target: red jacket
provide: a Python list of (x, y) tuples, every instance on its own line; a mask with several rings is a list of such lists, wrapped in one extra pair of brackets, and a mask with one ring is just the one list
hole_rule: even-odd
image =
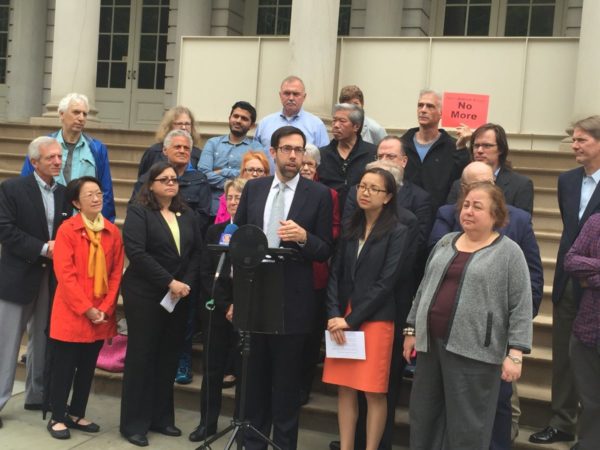
[[(108, 280), (108, 293), (102, 298), (93, 298), (93, 278), (88, 277), (87, 272), (90, 242), (82, 219), (79, 214), (64, 222), (59, 228), (56, 237), (54, 251), (54, 269), (58, 283), (53, 302), (50, 324), (50, 337), (64, 342), (92, 342), (116, 336), (116, 326), (115, 313), (118, 295), (123, 269), (124, 253), (121, 235), (117, 227), (105, 219), (101, 239), (105, 255)], [(107, 315), (107, 323), (95, 325), (84, 315), (90, 307), (96, 307)]]
[[(327, 287), (329, 275), (329, 261), (320, 262), (316, 261), (313, 264), (313, 286), (316, 291)], [(334, 242), (337, 241), (341, 231), (341, 221), (338, 194), (334, 189), (330, 189), (332, 197), (333, 209), (332, 232)]]

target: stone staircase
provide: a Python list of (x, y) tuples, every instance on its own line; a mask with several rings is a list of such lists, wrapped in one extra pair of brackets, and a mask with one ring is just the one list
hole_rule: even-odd
[[(510, 158), (515, 169), (533, 179), (535, 190), (533, 222), (543, 261), (545, 286), (543, 300), (539, 314), (534, 321), (534, 348), (532, 354), (525, 357), (523, 376), (518, 385), (522, 411), (521, 422), (521, 431), (514, 448), (519, 449), (533, 449), (537, 448), (565, 450), (569, 445), (540, 446), (528, 443), (527, 438), (533, 430), (545, 426), (550, 415), (551, 351), (551, 338), (552, 315), (551, 290), (555, 261), (562, 225), (558, 208), (556, 186), (558, 174), (576, 166), (572, 153), (565, 151), (547, 151), (511, 150)], [(127, 203), (130, 197), (137, 172), (137, 164), (144, 150), (155, 141), (151, 132), (120, 130), (88, 129), (90, 134), (102, 140), (109, 148), (117, 214), (117, 224), (122, 225)], [(35, 137), (52, 132), (57, 128), (16, 124), (0, 124), (0, 181), (19, 174), (28, 143)], [(309, 404), (302, 409), (301, 424), (303, 428), (330, 432), (337, 429), (335, 389), (320, 382), (319, 372)], [(194, 345), (194, 366), (196, 374), (193, 384), (185, 386), (176, 386), (176, 400), (178, 407), (197, 410), (201, 376), (200, 359), (201, 345)], [(397, 409), (394, 442), (400, 445), (408, 445), (408, 400), (410, 389), (410, 380), (405, 380)], [(121, 375), (98, 370), (94, 390), (120, 396)], [(224, 390), (224, 410), (230, 414), (233, 409), (233, 389)]]

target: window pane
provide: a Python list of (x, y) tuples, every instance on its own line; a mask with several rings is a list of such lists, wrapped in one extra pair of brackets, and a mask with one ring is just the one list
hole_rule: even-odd
[(159, 37), (158, 58), (159, 61), (166, 61), (167, 40), (167, 36), (165, 35), (166, 36), (161, 36)]
[(447, 36), (463, 36), (465, 32), (465, 27), (466, 15), (467, 7), (452, 7), (450, 8), (446, 8), (445, 14), (444, 29), (443, 35)]
[(128, 56), (128, 35), (113, 35), (112, 51), (111, 60), (116, 61), (124, 61), (124, 57)]
[(116, 33), (129, 33), (130, 13), (130, 8), (121, 7), (123, 8), (115, 8), (114, 16), (114, 20), (113, 31)]
[(278, 9), (277, 26), (277, 35), (289, 35), (290, 31), (291, 13), (291, 7), (281, 7)]
[(144, 6), (149, 5), (157, 5), (159, 4), (159, 0), (144, 0), (143, 3)]
[(165, 33), (165, 35), (168, 31), (169, 9), (168, 7), (162, 7), (160, 11), (160, 21), (159, 32), (161, 33)]
[(97, 60), (110, 60), (110, 35), (101, 34), (99, 37), (98, 51), (98, 55)]
[(0, 7), (0, 30), (3, 31), (8, 31), (9, 17), (9, 8), (7, 7)]
[(159, 8), (151, 7), (143, 7), (142, 22), (142, 33), (154, 33), (158, 32)]
[(109, 62), (97, 62), (97, 72), (96, 87), (104, 88), (108, 87)]
[(291, 6), (292, 4), (292, 0), (279, 0), (279, 6)]
[(272, 5), (276, 5), (277, 1), (278, 0), (259, 0), (259, 6), (261, 6), (268, 5), (268, 6)]
[(340, 7), (338, 26), (338, 36), (345, 36), (349, 35), (350, 25), (351, 8), (344, 7)]
[(112, 13), (112, 8), (102, 7), (100, 13), (100, 24), (99, 29), (100, 33), (111, 33)]
[(126, 84), (126, 75), (127, 63), (112, 63), (110, 70), (110, 88), (124, 88)]
[(160, 90), (164, 89), (165, 79), (165, 70), (166, 64), (158, 64), (157, 67), (157, 73), (156, 78), (157, 76), (156, 83), (156, 89), (160, 89)]
[(115, 4), (118, 5), (131, 5), (131, 0), (115, 0)]
[(257, 27), (257, 35), (275, 35), (275, 21), (276, 17), (274, 8), (259, 8), (258, 14)]
[(467, 0), (446, 0), (446, 4), (467, 4)]
[(5, 58), (7, 55), (7, 33), (1, 33), (0, 36), (0, 57)]
[(529, 0), (508, 0), (508, 5), (526, 4), (529, 4)]
[(104, 6), (112, 6), (113, 2), (112, 0), (101, 0), (101, 5)]
[(532, 8), (531, 25), (529, 35), (532, 36), (553, 36), (554, 10), (554, 6), (536, 6)]
[(554, 0), (532, 0), (533, 5), (538, 4), (553, 5), (557, 2)]
[(0, 59), (0, 84), (5, 84), (6, 82), (6, 59)]
[(527, 36), (527, 31), (529, 6), (508, 6), (507, 8), (506, 17), (505, 36)]
[(467, 35), (472, 36), (487, 36), (489, 33), (489, 27), (491, 8), (490, 6), (471, 6), (469, 10), (469, 17), (468, 22)]
[(157, 40), (157, 36), (154, 35), (150, 36), (146, 35), (141, 37), (139, 59), (141, 61), (156, 61), (157, 52), (156, 51)]
[(154, 78), (155, 64), (144, 63), (140, 63), (138, 73), (138, 89), (154, 89)]

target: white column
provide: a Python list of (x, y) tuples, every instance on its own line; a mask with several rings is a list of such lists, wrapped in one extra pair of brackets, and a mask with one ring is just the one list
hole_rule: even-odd
[(575, 120), (600, 113), (600, 49), (598, 46), (600, 39), (600, 1), (592, 0), (585, 0), (583, 3), (577, 65), (574, 102), (573, 107), (573, 117)]
[(332, 107), (337, 47), (337, 31), (339, 15), (339, 0), (303, 0), (293, 2), (289, 43), (290, 53), (290, 70), (289, 74), (298, 76), (305, 82), (307, 97), (304, 108), (320, 116), (330, 117)]
[(100, 0), (55, 0), (54, 29), (54, 35), (52, 53), (52, 71), (50, 101), (46, 106), (47, 110), (43, 117), (57, 117), (57, 104), (63, 96), (71, 92), (81, 93), (88, 97), (90, 104), (90, 115), (87, 120), (95, 120), (95, 98), (100, 11)]
[(400, 36), (401, 32), (402, 15), (404, 0), (369, 0), (366, 4), (366, 15), (364, 36)]
[(46, 33), (45, 34), (48, 13), (46, 0), (22, 0), (12, 3), (13, 12), (10, 49), (11, 55), (8, 62), (7, 84), (9, 88), (7, 95), (8, 104), (7, 117), (9, 121), (28, 121), (33, 116), (38, 116), (42, 113), (43, 101), (42, 96), (43, 88)]

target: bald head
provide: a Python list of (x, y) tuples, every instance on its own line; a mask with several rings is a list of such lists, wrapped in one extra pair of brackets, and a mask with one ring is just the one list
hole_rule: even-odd
[(476, 161), (471, 163), (467, 165), (463, 171), (461, 179), (461, 184), (466, 185), (477, 182), (488, 181), (494, 182), (494, 177), (493, 170), (488, 164), (481, 162)]

